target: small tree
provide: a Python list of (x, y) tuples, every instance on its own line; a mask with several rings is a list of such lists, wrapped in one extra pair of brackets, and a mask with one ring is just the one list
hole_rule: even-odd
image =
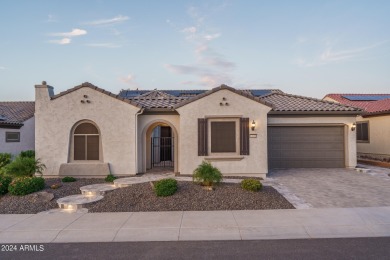
[(212, 186), (216, 183), (219, 183), (223, 178), (223, 177), (219, 169), (215, 167), (214, 167), (211, 163), (204, 161), (194, 170), (193, 175), (193, 181), (197, 183), (200, 183), (205, 186)]

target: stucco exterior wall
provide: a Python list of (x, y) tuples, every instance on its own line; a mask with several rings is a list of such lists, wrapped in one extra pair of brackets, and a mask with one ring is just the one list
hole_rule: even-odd
[[(267, 114), (271, 108), (250, 99), (244, 97), (225, 89), (223, 89), (177, 109), (180, 115), (180, 136), (179, 151), (180, 155), (179, 164), (179, 170), (180, 174), (192, 174), (193, 170), (205, 159), (209, 159), (213, 165), (219, 168), (224, 175), (253, 175), (264, 176), (268, 172), (267, 151)], [(238, 117), (249, 117), (249, 121), (255, 120), (256, 124), (256, 128), (254, 131), (250, 130), (250, 134), (257, 134), (257, 138), (250, 138), (250, 155), (246, 156), (239, 155), (243, 159), (235, 160), (226, 159), (222, 160), (210, 159), (216, 156), (198, 156), (198, 118), (213, 117), (223, 118), (231, 116)], [(228, 102), (228, 106), (221, 106), (219, 102)]]
[[(0, 153), (10, 153), (16, 155), (25, 150), (35, 150), (35, 118), (33, 117), (24, 122), (24, 125), (19, 129), (0, 128)], [(20, 132), (20, 142), (6, 142), (6, 132)]]
[[(42, 162), (46, 164), (47, 168), (44, 173), (46, 176), (59, 174), (60, 165), (66, 163), (72, 163), (77, 164), (77, 162), (71, 162), (71, 157), (70, 150), (72, 138), (71, 134), (73, 126), (78, 122), (82, 120), (89, 120), (94, 122), (98, 126), (101, 137), (101, 142), (102, 162), (109, 163), (111, 172), (115, 175), (134, 175), (136, 172), (135, 115), (139, 110), (139, 108), (87, 87), (84, 87), (52, 100), (50, 100), (49, 94), (51, 91), (50, 87), (43, 85), (38, 85), (36, 89), (36, 123), (35, 144), (37, 157), (41, 158)], [(98, 163), (95, 161), (82, 161), (82, 163)], [(81, 103), (81, 100), (90, 100), (90, 103)]]
[(364, 153), (380, 155), (385, 155), (386, 157), (390, 156), (390, 115), (383, 115), (379, 116), (367, 117), (365, 118), (358, 116), (357, 121), (369, 122), (369, 143), (363, 142), (357, 142), (357, 153)]
[(270, 116), (268, 119), (268, 125), (305, 125), (309, 126), (332, 125), (344, 125), (345, 127), (344, 135), (345, 147), (345, 160), (346, 167), (351, 168), (355, 168), (357, 163), (356, 148), (356, 131), (351, 131), (351, 127), (356, 121), (356, 116), (296, 116), (290, 115), (285, 117), (275, 116)]

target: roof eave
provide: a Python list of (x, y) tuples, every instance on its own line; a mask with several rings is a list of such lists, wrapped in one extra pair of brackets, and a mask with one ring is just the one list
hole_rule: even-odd
[(273, 115), (355, 115), (353, 116), (361, 115), (362, 113), (362, 111), (275, 111), (271, 110), (268, 114)]

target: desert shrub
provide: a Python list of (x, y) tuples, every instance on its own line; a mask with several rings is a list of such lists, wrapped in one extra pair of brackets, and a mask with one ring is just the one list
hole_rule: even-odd
[(118, 178), (116, 177), (110, 173), (111, 174), (109, 174), (105, 177), (105, 181), (108, 182), (114, 182), (115, 178), (116, 179)]
[(35, 158), (35, 151), (33, 150), (25, 150), (27, 151), (23, 151), (18, 155), (21, 157), (27, 157), (36, 159)]
[(4, 167), (4, 172), (7, 174), (18, 177), (26, 176), (31, 177), (36, 173), (41, 174), (46, 167), (43, 163), (41, 163), (40, 159), (37, 159), (29, 157), (24, 157), (18, 156), (11, 163)]
[(245, 179), (241, 181), (241, 188), (243, 188), (245, 190), (251, 191), (255, 192), (260, 190), (262, 189), (262, 185), (260, 181), (256, 179)]
[(11, 163), (12, 159), (12, 155), (9, 153), (0, 153), (0, 169), (4, 167), (10, 163)]
[(0, 195), (6, 194), (8, 191), (8, 187), (11, 182), (12, 182), (12, 178), (9, 176), (3, 175), (5, 174), (0, 174)]
[(26, 195), (44, 189), (45, 185), (45, 180), (41, 177), (20, 177), (22, 178), (17, 178), (12, 181), (9, 185), (8, 188), (9, 192), (13, 195)]
[(213, 186), (213, 184), (218, 183), (223, 179), (223, 177), (219, 169), (215, 167), (210, 163), (205, 161), (204, 161), (194, 170), (193, 175), (193, 181), (197, 183), (200, 183), (205, 186)]
[(66, 176), (62, 178), (62, 182), (75, 182), (77, 179), (73, 177), (69, 176)]
[(157, 196), (164, 196), (162, 197), (173, 195), (177, 190), (177, 182), (176, 180), (171, 178), (166, 178), (168, 179), (163, 179), (158, 181), (154, 183), (154, 191)]

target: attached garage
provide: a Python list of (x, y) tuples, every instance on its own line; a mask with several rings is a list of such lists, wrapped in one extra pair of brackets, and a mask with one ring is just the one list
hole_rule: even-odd
[(268, 126), (268, 153), (269, 169), (278, 168), (341, 168), (345, 167), (345, 153), (344, 130), (344, 126)]

